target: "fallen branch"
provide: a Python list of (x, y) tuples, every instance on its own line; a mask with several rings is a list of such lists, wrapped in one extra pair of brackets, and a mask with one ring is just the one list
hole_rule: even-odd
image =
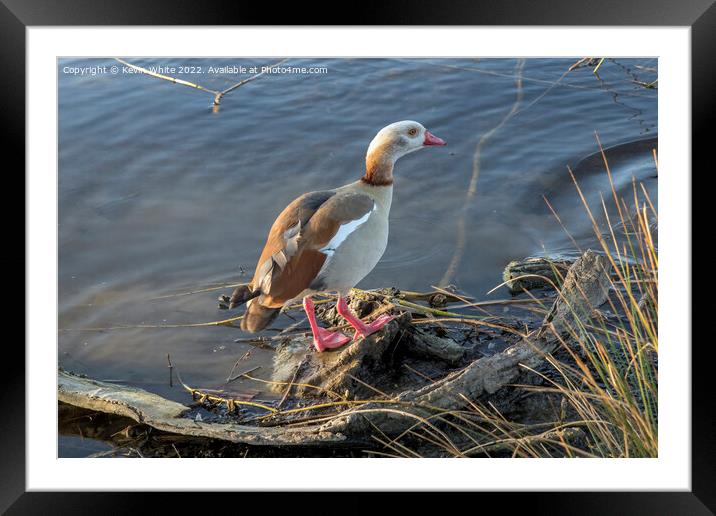
[(219, 92), (185, 80), (175, 78), (154, 72), (148, 69), (130, 63), (119, 58), (113, 58), (117, 61), (133, 69), (149, 76), (168, 81), (177, 84), (208, 92), (214, 94), (218, 94)]
[(259, 78), (264, 75), (266, 71), (287, 61), (287, 57), (271, 65), (263, 67), (261, 72), (240, 81), (227, 89), (220, 91), (204, 87), (198, 84), (154, 72), (146, 68), (135, 65), (119, 58), (113, 58), (117, 61), (137, 71), (146, 75), (171, 82), (177, 84), (200, 90), (214, 95), (213, 102), (213, 108), (214, 112), (218, 112), (218, 107), (223, 96), (233, 91), (246, 84)]
[(260, 77), (267, 72), (265, 71), (280, 65), (288, 59), (283, 59), (273, 64), (263, 68), (261, 72), (239, 82), (228, 88), (220, 92), (216, 92), (216, 95), (214, 99), (214, 105), (218, 106), (222, 97), (228, 93)]
[(143, 390), (131, 387), (111, 384), (79, 376), (60, 370), (58, 374), (58, 397), (59, 401), (83, 408), (127, 417), (160, 430), (178, 434), (219, 439), (227, 441), (259, 445), (321, 445), (329, 444), (340, 445), (346, 441), (346, 437), (342, 435), (322, 433), (315, 427), (302, 428), (262, 427), (243, 425), (231, 422), (222, 423), (198, 421), (184, 416), (189, 407)]

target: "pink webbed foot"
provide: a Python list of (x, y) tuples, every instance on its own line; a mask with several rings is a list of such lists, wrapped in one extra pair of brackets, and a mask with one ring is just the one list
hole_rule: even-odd
[(321, 352), (327, 349), (334, 349), (342, 346), (351, 341), (351, 338), (339, 332), (332, 332), (323, 328), (317, 328), (313, 339), (313, 343), (317, 351)]
[(332, 332), (320, 327), (316, 321), (314, 304), (310, 297), (306, 296), (303, 300), (303, 304), (313, 335), (313, 344), (319, 353), (327, 349), (334, 349), (342, 346), (351, 340), (349, 337), (339, 332)]
[(378, 331), (391, 321), (395, 319), (395, 316), (383, 314), (370, 323), (364, 324), (362, 328), (357, 328), (354, 336), (354, 340), (358, 340), (360, 338), (364, 338)]
[(338, 300), (336, 307), (338, 312), (355, 330), (354, 341), (360, 338), (364, 338), (378, 331), (396, 317), (387, 314), (383, 314), (370, 323), (366, 324), (350, 310), (344, 298), (341, 296)]

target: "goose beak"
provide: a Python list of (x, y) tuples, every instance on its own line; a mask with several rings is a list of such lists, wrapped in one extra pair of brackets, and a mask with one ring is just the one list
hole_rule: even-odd
[(435, 145), (442, 146), (446, 145), (445, 141), (426, 130), (425, 132), (425, 136), (423, 144), (425, 146), (431, 146)]

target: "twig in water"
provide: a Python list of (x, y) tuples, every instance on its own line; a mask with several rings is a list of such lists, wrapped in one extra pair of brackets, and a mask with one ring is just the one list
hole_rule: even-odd
[(480, 320), (470, 319), (462, 317), (445, 317), (443, 318), (437, 318), (433, 320), (414, 320), (412, 324), (426, 324), (424, 323), (432, 324), (440, 322), (451, 322), (477, 326), (483, 326), (499, 330), (516, 335), (524, 339), (528, 335), (510, 327), (497, 324), (493, 324)]
[(210, 93), (214, 95), (213, 104), (213, 112), (216, 113), (222, 97), (247, 83), (259, 78), (264, 75), (266, 71), (287, 61), (285, 58), (271, 65), (263, 67), (261, 72), (245, 79), (222, 91), (207, 88), (198, 84), (158, 73), (143, 67), (138, 66), (119, 58), (113, 58), (117, 61), (137, 71), (152, 77), (164, 80), (177, 84), (182, 85)]
[(593, 66), (596, 59), (597, 61), (597, 65), (593, 68), (592, 73), (598, 76), (598, 71), (601, 66), (606, 58), (585, 57), (580, 59), (574, 63), (568, 68), (567, 72), (570, 72), (579, 67), (583, 65), (588, 66)]
[(154, 72), (150, 70), (130, 63), (119, 58), (113, 58), (117, 61), (135, 70), (147, 75), (164, 80), (177, 84), (178, 84), (208, 92), (214, 94), (220, 93), (216, 91), (191, 82), (175, 78)]
[(580, 59), (571, 65), (568, 69), (568, 71), (571, 71), (577, 68), (583, 64), (585, 62), (591, 59), (592, 58), (585, 57)]
[(564, 224), (556, 211), (545, 195), (542, 195), (543, 200), (544, 200), (552, 214), (560, 225), (565, 233), (569, 238), (577, 250), (581, 253), (583, 252), (581, 248), (577, 242), (568, 230)]
[(247, 351), (244, 355), (235, 361), (235, 362), (225, 382), (229, 382), (231, 377), (239, 363), (244, 360), (250, 355), (250, 351)]
[(191, 291), (172, 294), (163, 295), (151, 298), (149, 298), (149, 301), (171, 298), (180, 297), (186, 296), (194, 294), (220, 290), (227, 288), (234, 288), (240, 286), (247, 285), (244, 283), (240, 283), (238, 284), (229, 284), (203, 288)]
[(155, 329), (178, 328), (189, 328), (215, 326), (225, 326), (235, 328), (239, 328), (232, 323), (238, 320), (242, 319), (243, 315), (218, 321), (213, 321), (201, 323), (169, 324), (151, 324), (129, 325), (106, 327), (72, 328), (61, 328), (57, 331), (64, 332), (70, 332), (74, 331), (81, 332), (99, 332), (112, 330), (129, 329)]
[(439, 293), (445, 295), (445, 303), (451, 303), (460, 301), (464, 298), (470, 298), (470, 296), (463, 296), (459, 297), (454, 293), (448, 290), (442, 289), (438, 291), (426, 292), (416, 292), (401, 290), (398, 297), (409, 301), (426, 301), (430, 302), (435, 295)]
[(208, 394), (200, 389), (195, 389), (184, 383), (178, 371), (177, 372), (177, 378), (182, 387), (190, 393), (193, 398), (198, 397), (201, 402), (206, 401), (217, 403), (226, 403), (230, 409), (237, 405), (256, 407), (264, 410), (272, 414), (278, 413), (279, 411), (272, 407), (264, 404), (255, 402), (242, 400), (225, 398), (220, 396)]
[(169, 373), (169, 386), (173, 388), (173, 365), (170, 358), (170, 355), (171, 354), (167, 353), (167, 357)]
[(552, 298), (522, 298), (518, 299), (507, 299), (489, 300), (472, 303), (466, 303), (454, 306), (455, 309), (475, 307), (488, 306), (513, 305), (541, 303), (544, 300), (551, 302)]
[[(459, 296), (456, 294), (452, 294), (465, 304), (465, 306), (474, 308), (482, 312), (487, 315), (492, 315), (488, 311), (480, 307), (480, 303), (476, 303), (472, 302), (466, 297)], [(448, 291), (437, 286), (433, 286), (437, 291), (444, 293), (448, 292)], [(455, 308), (457, 307), (452, 307)]]
[(236, 375), (237, 376), (227, 378), (227, 382), (225, 383), (229, 383), (236, 380), (241, 377), (245, 377), (244, 376), (248, 378), (248, 374), (257, 370), (261, 368), (261, 366), (257, 366), (243, 372)]
[[(521, 75), (522, 81), (548, 85), (557, 85), (561, 87), (582, 90), (604, 91), (602, 87), (594, 87), (576, 84), (561, 82), (561, 79), (554, 81)], [(513, 78), (514, 75), (468, 66), (460, 66), (442, 63), (433, 63), (431, 66), (448, 69), (469, 71), (496, 77)], [(643, 93), (635, 93), (627, 91), (618, 93), (621, 97), (643, 97)]]
[(600, 58), (599, 62), (593, 70), (593, 74), (598, 76), (598, 73), (597, 73), (599, 69), (603, 63), (605, 59), (606, 58)]
[(261, 72), (241, 81), (226, 89), (220, 92), (217, 92), (213, 102), (214, 102), (214, 105), (218, 106), (222, 97), (228, 93), (242, 86), (247, 83), (252, 81), (260, 77), (265, 74), (267, 70), (276, 67), (288, 60), (285, 58), (273, 64), (263, 68)]
[[(281, 334), (269, 337), (264, 336), (239, 338), (234, 340), (235, 343), (243, 343), (251, 345), (258, 348), (267, 350), (271, 351), (275, 351), (275, 348), (270, 344), (273, 342), (282, 340), (292, 336), (287, 334)], [(294, 335), (298, 335), (303, 332), (298, 332)]]
[(473, 159), (473, 171), (466, 196), (463, 204), (461, 216), (458, 221), (458, 231), (457, 240), (453, 256), (447, 269), (439, 283), (441, 285), (448, 285), (456, 273), (462, 259), (466, 245), (467, 221), (468, 209), (476, 195), (477, 191), (477, 182), (480, 172), (480, 164), (482, 149), (492, 136), (500, 130), (514, 115), (517, 111), (522, 101), (523, 96), (522, 79), (522, 71), (526, 60), (520, 59), (515, 67), (516, 76), (515, 81), (517, 91), (515, 101), (511, 109), (494, 128), (482, 135), (475, 148)]

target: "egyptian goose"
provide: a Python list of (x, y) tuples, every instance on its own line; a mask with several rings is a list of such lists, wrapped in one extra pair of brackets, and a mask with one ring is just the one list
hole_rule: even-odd
[(426, 146), (447, 145), (444, 141), (430, 133), (419, 122), (401, 121), (388, 125), (379, 131), (368, 147), (365, 173), (360, 180), (335, 189), (306, 193), (289, 204), (273, 223), (250, 284), (236, 288), (230, 299), (230, 309), (247, 302), (247, 309), (240, 325), (243, 330), (253, 332), (263, 329), (277, 316), (281, 308), (301, 297), (313, 335), (313, 343), (318, 352), (339, 347), (350, 341), (350, 337), (338, 332), (331, 332), (318, 326), (310, 296), (316, 293), (338, 293), (337, 311), (355, 330), (355, 338), (367, 336), (377, 331), (394, 317), (384, 314), (368, 325), (348, 309), (345, 299), (350, 290), (374, 268), (386, 249), (389, 229), (389, 212), (392, 200), (394, 163), (401, 157)]

